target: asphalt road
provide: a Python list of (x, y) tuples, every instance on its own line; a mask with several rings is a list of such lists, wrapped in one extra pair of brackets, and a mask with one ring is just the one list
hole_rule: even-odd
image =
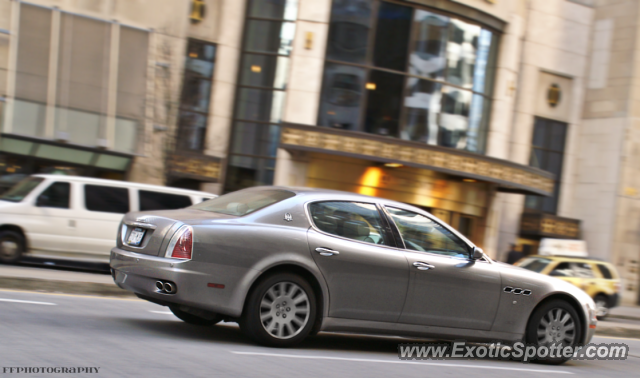
[(65, 376), (60, 374), (16, 374), (2, 373), (5, 367), (99, 367), (98, 374), (75, 374), (67, 376), (115, 377), (145, 376), (162, 377), (379, 377), (476, 376), (561, 377), (565, 376), (588, 377), (638, 376), (640, 369), (640, 340), (629, 339), (595, 338), (596, 343), (625, 343), (630, 346), (630, 357), (624, 361), (572, 361), (560, 366), (549, 366), (508, 361), (479, 360), (415, 361), (400, 361), (397, 356), (397, 344), (406, 340), (401, 338), (323, 334), (310, 338), (295, 349), (277, 349), (258, 346), (242, 335), (235, 324), (227, 323), (208, 328), (189, 325), (175, 318), (166, 308), (135, 299), (120, 299), (0, 290), (0, 377)]

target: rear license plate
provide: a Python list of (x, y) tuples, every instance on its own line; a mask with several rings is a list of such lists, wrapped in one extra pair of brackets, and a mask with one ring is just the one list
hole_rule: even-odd
[(132, 246), (139, 246), (144, 236), (146, 230), (141, 228), (137, 228), (133, 229), (128, 238), (127, 243), (128, 244)]

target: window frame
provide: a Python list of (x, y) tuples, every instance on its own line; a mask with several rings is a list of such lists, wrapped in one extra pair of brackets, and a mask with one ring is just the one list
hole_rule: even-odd
[[(474, 261), (490, 263), (488, 259), (484, 258), (476, 260), (472, 259), (474, 244), (463, 235), (452, 227), (436, 218), (436, 217), (428, 213), (418, 211), (394, 204), (380, 204), (383, 212), (391, 226), (393, 230), (393, 233), (399, 237), (402, 243), (402, 249), (408, 252), (424, 254), (430, 256), (436, 256), (442, 258), (449, 258), (466, 261)], [(392, 217), (387, 211), (387, 207), (397, 208), (397, 209), (415, 213), (426, 217), (449, 231), (461, 240), (467, 247), (468, 256), (466, 257), (451, 256), (427, 251), (420, 251), (406, 248), (406, 245), (402, 236), (397, 226)]]
[[(321, 234), (324, 235), (352, 242), (360, 243), (365, 245), (404, 251), (404, 244), (400, 244), (395, 232), (381, 206), (379, 202), (374, 202), (339, 199), (320, 199), (318, 200), (312, 200), (304, 203), (304, 208), (307, 219), (312, 229)], [(357, 203), (376, 206), (375, 207), (381, 220), (381, 225), (383, 228), (384, 237), (388, 237), (392, 245), (381, 244), (377, 244), (350, 238), (334, 234), (329, 233), (318, 228), (315, 224), (311, 215), (310, 205), (322, 202), (338, 202)]]

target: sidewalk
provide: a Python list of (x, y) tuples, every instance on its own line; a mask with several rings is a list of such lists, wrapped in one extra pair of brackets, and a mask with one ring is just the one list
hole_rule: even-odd
[(115, 285), (111, 276), (107, 274), (88, 273), (47, 268), (0, 265), (0, 289), (24, 290), (33, 291), (61, 293), (95, 295), (102, 296), (135, 297), (133, 293), (121, 289)]
[[(90, 295), (126, 297), (136, 297), (132, 293), (121, 289), (115, 285), (110, 275), (106, 274), (89, 273), (54, 269), (43, 267), (29, 267), (0, 265), (0, 289), (23, 290), (32, 291)], [(599, 321), (596, 331), (596, 336), (607, 336), (640, 339), (640, 307), (628, 306), (623, 306), (612, 309), (610, 314), (606, 321)]]

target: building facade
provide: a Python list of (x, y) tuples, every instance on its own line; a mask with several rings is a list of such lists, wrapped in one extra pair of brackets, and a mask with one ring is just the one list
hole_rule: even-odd
[(638, 299), (640, 240), (639, 122), (636, 115), (640, 81), (639, 36), (640, 4), (632, 0), (65, 0), (0, 0), (0, 165), (1, 177), (42, 172), (59, 172), (200, 189), (220, 193), (257, 185), (294, 185), (337, 189), (390, 198), (425, 208), (477, 242), (490, 256), (502, 260), (511, 243), (517, 243), (528, 253), (534, 253), (542, 237), (586, 240), (590, 254), (614, 262), (623, 277), (622, 301), (634, 304)]

